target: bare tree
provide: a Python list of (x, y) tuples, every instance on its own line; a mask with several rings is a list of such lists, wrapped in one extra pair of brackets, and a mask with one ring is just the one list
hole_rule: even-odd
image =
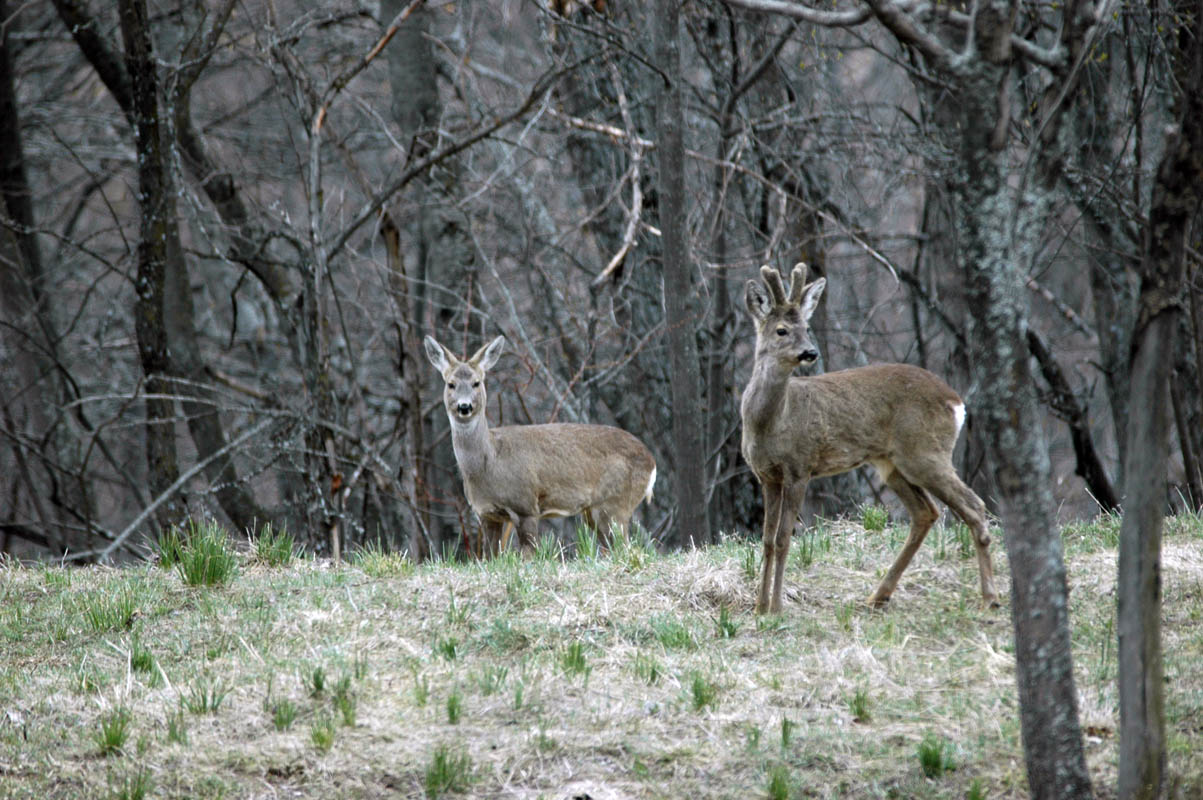
[(676, 473), (677, 527), (671, 542), (679, 546), (710, 543), (711, 537), (707, 513), (704, 428), (700, 423), (702, 386), (695, 333), (699, 325), (693, 267), (687, 234), (687, 213), (684, 167), (684, 125), (681, 96), (682, 73), (679, 46), (679, 21), (677, 0), (661, 0), (653, 14), (653, 45), (661, 90), (657, 98), (659, 223), (662, 239), (664, 309), (670, 365), (671, 414)]
[(1121, 728), (1119, 795), (1133, 798), (1157, 798), (1164, 792), (1166, 764), (1163, 675), (1160, 632), (1161, 608), (1160, 548), (1166, 493), (1166, 464), (1169, 454), (1168, 381), (1182, 308), (1181, 293), (1189, 231), (1200, 204), (1203, 181), (1203, 3), (1185, 1), (1173, 7), (1178, 20), (1171, 51), (1182, 96), (1178, 99), (1177, 126), (1168, 138), (1156, 177), (1145, 238), (1138, 311), (1131, 353), (1131, 397), (1125, 477), (1125, 512), (1121, 529), (1117, 618)]

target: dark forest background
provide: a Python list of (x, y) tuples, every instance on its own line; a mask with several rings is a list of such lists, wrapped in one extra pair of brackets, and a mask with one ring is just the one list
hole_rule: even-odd
[[(1182, 93), (1182, 9), (1116, 2), (1101, 25), (1046, 3), (1017, 3), (1003, 92), (890, 26), (882, 9), (909, 13), (933, 43), (965, 44), (969, 8), (901, 4), (815, 11), (797, 4), (690, 2), (678, 7), (684, 198), (664, 198), (656, 116), (665, 79), (653, 42), (654, 5), (639, 3), (149, 2), (142, 17), (120, 5), (61, 0), (3, 5), (3, 155), (0, 533), (5, 550), (89, 559), (141, 553), (143, 535), (187, 516), (214, 515), (238, 530), (283, 523), (317, 552), (374, 542), (420, 554), (464, 546), (476, 524), (462, 497), (434, 375), (419, 349), (429, 331), (463, 354), (504, 333), (508, 352), (490, 378), (492, 423), (583, 421), (617, 424), (644, 438), (661, 464), (656, 496), (641, 520), (667, 547), (759, 528), (759, 494), (739, 455), (738, 397), (751, 365), (751, 328), (742, 312), (742, 285), (763, 262), (785, 269), (802, 259), (830, 285), (814, 321), (826, 371), (877, 361), (910, 361), (938, 372), (966, 397), (971, 417), (957, 466), (996, 512), (999, 497), (981, 405), (990, 388), (974, 371), (972, 268), (994, 259), (965, 221), (979, 215), (1012, 235), (1003, 259), (1021, 279), (1024, 331), (1009, 345), (1029, 353), (1040, 447), (1047, 453), (1056, 514), (1066, 520), (1116, 508), (1123, 483), (1131, 348), (1144, 243), (1158, 163)], [(1200, 249), (1190, 240), (1173, 344), (1167, 508), (1200, 504)], [(813, 483), (806, 513), (828, 517), (893, 499), (868, 471)], [(975, 207), (966, 189), (1001, 179), (1008, 203)], [(1000, 178), (980, 174), (967, 127), (976, 123)], [(665, 256), (666, 226), (684, 231), (683, 276)], [(673, 416), (685, 414), (694, 443), (675, 442)], [(697, 354), (684, 366), (670, 357), (686, 338)], [(681, 512), (683, 480), (702, 501)]]

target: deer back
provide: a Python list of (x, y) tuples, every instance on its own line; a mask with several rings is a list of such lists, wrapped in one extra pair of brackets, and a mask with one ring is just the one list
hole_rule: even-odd
[(789, 381), (782, 414), (765, 434), (766, 447), (761, 448), (761, 458), (789, 465), (796, 474), (818, 477), (847, 471), (866, 463), (891, 463), (937, 453), (946, 459), (956, 444), (963, 406), (959, 396), (938, 377), (922, 368), (904, 364), (883, 364), (850, 369)]
[(464, 475), (465, 489), (473, 506), (491, 513), (504, 509), (526, 516), (571, 516), (595, 508), (627, 517), (650, 492), (655, 470), (655, 460), (645, 445), (630, 433), (611, 426), (560, 423), (554, 424), (507, 426), (490, 429), (492, 461), (479, 475)]

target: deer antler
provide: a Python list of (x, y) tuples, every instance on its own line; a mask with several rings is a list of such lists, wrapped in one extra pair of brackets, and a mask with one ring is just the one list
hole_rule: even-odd
[(772, 297), (774, 306), (783, 306), (786, 302), (786, 294), (783, 282), (779, 272), (774, 268), (768, 265), (763, 265), (760, 270), (761, 276)]
[(801, 301), (804, 288), (806, 284), (807, 270), (807, 265), (803, 262), (798, 262), (794, 267), (791, 274), (791, 281), (788, 299), (789, 305), (798, 305)]

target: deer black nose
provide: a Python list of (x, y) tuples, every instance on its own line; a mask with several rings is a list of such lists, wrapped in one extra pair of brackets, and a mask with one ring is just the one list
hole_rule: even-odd
[(460, 415), (467, 416), (472, 412), (473, 408), (472, 404), (469, 402), (461, 402), (457, 404), (457, 410)]
[(809, 364), (813, 363), (818, 359), (819, 355), (818, 351), (813, 348), (807, 348), (798, 355), (799, 363), (804, 364)]

